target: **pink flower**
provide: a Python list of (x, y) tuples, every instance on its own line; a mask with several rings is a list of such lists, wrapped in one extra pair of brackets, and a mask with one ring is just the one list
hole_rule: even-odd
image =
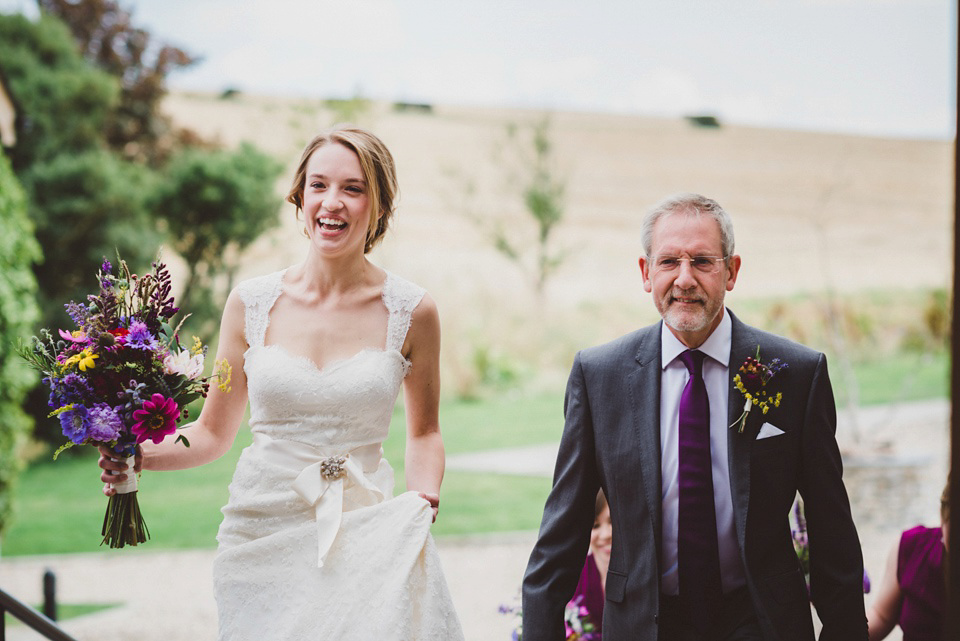
[(131, 428), (131, 432), (136, 435), (136, 442), (141, 443), (149, 439), (158, 444), (162, 441), (164, 437), (176, 431), (176, 423), (180, 416), (180, 410), (173, 398), (165, 398), (162, 394), (154, 393), (150, 400), (144, 401), (141, 409), (134, 411), (133, 416), (135, 422)]
[(70, 332), (60, 329), (59, 334), (62, 338), (73, 343), (87, 343), (87, 338), (84, 332), (80, 330)]

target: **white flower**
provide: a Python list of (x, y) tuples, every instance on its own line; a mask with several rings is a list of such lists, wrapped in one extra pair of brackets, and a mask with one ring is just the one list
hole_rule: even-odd
[(177, 374), (185, 376), (192, 380), (199, 378), (203, 372), (204, 358), (202, 353), (191, 356), (190, 350), (184, 350), (177, 353), (168, 353), (163, 360), (164, 372), (167, 374)]

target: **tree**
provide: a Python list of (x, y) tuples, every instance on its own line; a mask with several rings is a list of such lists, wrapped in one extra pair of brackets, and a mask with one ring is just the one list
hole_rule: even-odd
[(20, 15), (0, 15), (0, 66), (6, 77), (9, 89), (18, 104), (17, 143), (9, 152), (14, 169), (19, 175), (37, 161), (62, 154), (80, 151), (100, 144), (109, 114), (117, 103), (119, 89), (115, 79), (87, 64), (77, 53), (69, 32), (61, 22), (49, 16), (43, 16), (35, 23)]
[[(518, 145), (517, 154), (525, 170), (521, 185), (522, 194), (526, 211), (537, 225), (537, 238), (532, 279), (536, 292), (541, 296), (548, 277), (562, 264), (563, 254), (552, 250), (550, 246), (551, 235), (558, 223), (562, 220), (565, 185), (554, 173), (549, 119), (545, 117), (532, 126), (530, 142), (533, 154), (524, 150), (519, 141), (519, 135), (516, 127), (508, 127), (508, 137)], [(502, 227), (498, 227), (494, 236), (495, 246), (503, 254), (519, 263), (521, 262), (522, 249), (505, 232)]]
[[(124, 162), (111, 152), (101, 149), (94, 149), (72, 155), (65, 154), (51, 160), (35, 163), (23, 176), (36, 226), (36, 236), (43, 250), (43, 260), (33, 268), (40, 288), (39, 301), (42, 327), (72, 329), (73, 325), (62, 306), (69, 301), (83, 302), (97, 288), (96, 273), (104, 257), (111, 258), (119, 253), (135, 271), (141, 272), (156, 257), (161, 239), (145, 202), (149, 194), (150, 175), (143, 167)], [(29, 392), (26, 407), (36, 420), (35, 437), (49, 444), (61, 444), (62, 436), (58, 422), (48, 418), (47, 392), (41, 385)]]
[(164, 161), (183, 138), (192, 137), (188, 132), (175, 130), (169, 118), (160, 112), (161, 101), (167, 93), (166, 78), (170, 72), (194, 64), (197, 58), (177, 47), (164, 43), (157, 43), (147, 30), (133, 25), (131, 12), (122, 8), (116, 0), (37, 0), (41, 9), (63, 21), (68, 27), (84, 58), (116, 79), (120, 87), (119, 104), (110, 114), (105, 131), (106, 142), (126, 158), (156, 166)]
[[(81, 301), (96, 287), (95, 275), (102, 259), (120, 253), (136, 271), (145, 267), (156, 254), (160, 240), (146, 203), (151, 181), (145, 167), (129, 164), (107, 149), (102, 135), (108, 118), (117, 101), (117, 81), (82, 60), (67, 29), (55, 18), (45, 15), (35, 22), (18, 15), (0, 15), (0, 65), (18, 107), (18, 143), (10, 152), (14, 170), (26, 192), (29, 214), (34, 222), (43, 257), (34, 265), (42, 327), (69, 327), (63, 304), (72, 300)], [(48, 420), (47, 394), (38, 385), (29, 393), (25, 406), (36, 421), (35, 436), (56, 443), (61, 439), (55, 421)]]
[[(186, 297), (177, 300), (199, 320), (217, 316), (219, 301), (209, 293), (220, 272), (236, 269), (237, 253), (277, 220), (272, 185), (279, 170), (269, 158), (247, 146), (237, 152), (210, 151), (196, 136), (173, 131), (168, 119), (160, 113), (167, 72), (193, 61), (186, 53), (168, 46), (154, 46), (149, 33), (132, 25), (128, 14), (113, 0), (38, 0), (44, 11), (36, 22), (17, 15), (0, 15), (0, 66), (19, 109), (18, 145), (11, 152), (15, 172), (26, 190), (29, 209), (43, 253), (43, 261), (36, 266), (42, 327), (70, 327), (62, 305), (72, 300), (82, 302), (96, 285), (95, 276), (102, 259), (120, 254), (135, 271), (142, 271), (156, 256), (162, 239), (157, 225), (170, 234), (171, 245), (184, 256), (190, 269)], [(26, 403), (37, 422), (35, 436), (54, 443), (61, 439), (55, 421), (47, 420), (46, 392), (35, 386)], [(216, 325), (208, 322), (204, 336), (215, 336)], [(172, 184), (159, 184), (160, 175), (171, 178)], [(53, 13), (69, 20), (69, 30)], [(183, 149), (187, 141), (197, 144), (196, 149)]]
[(152, 185), (151, 175), (144, 167), (125, 162), (109, 151), (97, 148), (74, 154), (65, 154), (33, 165), (24, 175), (24, 183), (30, 196), (32, 214), (37, 226), (37, 238), (44, 250), (44, 260), (34, 269), (42, 292), (41, 301), (44, 325), (65, 327), (68, 320), (62, 306), (71, 300), (82, 302), (97, 286), (95, 275), (104, 257), (111, 258), (118, 253), (136, 270), (143, 270), (156, 256), (162, 240), (146, 204)]
[(26, 212), (26, 197), (14, 175), (8, 159), (0, 153), (0, 536), (11, 519), (13, 489), (22, 466), (21, 446), (34, 421), (21, 409), (26, 392), (36, 383), (36, 376), (14, 350), (19, 340), (27, 340), (38, 313), (34, 300), (37, 287), (30, 265), (40, 258), (39, 247), (33, 236), (33, 228)]
[(459, 190), (464, 200), (459, 207), (488, 237), (491, 244), (497, 251), (517, 265), (527, 276), (537, 296), (541, 298), (548, 279), (564, 261), (564, 253), (553, 249), (551, 241), (553, 233), (564, 216), (563, 203), (566, 183), (557, 176), (554, 161), (549, 118), (545, 117), (526, 130), (512, 124), (507, 127), (505, 143), (498, 147), (497, 164), (504, 168), (508, 189), (517, 193), (521, 197), (524, 209), (535, 226), (532, 240), (523, 234), (522, 225), (511, 219), (508, 224), (476, 206), (477, 187), (473, 179), (455, 170), (447, 170), (450, 177), (460, 183)]
[[(281, 164), (245, 142), (237, 151), (182, 150), (172, 158), (152, 199), (152, 208), (160, 214), (172, 248), (185, 259), (189, 272), (178, 304), (192, 313), (190, 327), (206, 336), (214, 335), (219, 313), (238, 265), (239, 254), (265, 231), (278, 223), (279, 204), (272, 186), (282, 168)], [(219, 292), (215, 291), (217, 275), (226, 272), (228, 282)]]

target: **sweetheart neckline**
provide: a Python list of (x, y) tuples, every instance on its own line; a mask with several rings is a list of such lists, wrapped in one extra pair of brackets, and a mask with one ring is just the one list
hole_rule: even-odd
[(278, 344), (265, 345), (251, 346), (245, 351), (249, 352), (257, 348), (271, 350), (281, 353), (290, 359), (304, 364), (316, 373), (321, 374), (337, 368), (358, 358), (362, 355), (371, 353), (386, 354), (394, 354), (398, 356), (404, 364), (409, 365), (410, 361), (404, 357), (400, 350), (375, 347), (366, 347), (348, 357), (333, 360), (321, 366), (308, 357), (295, 354), (283, 346)]

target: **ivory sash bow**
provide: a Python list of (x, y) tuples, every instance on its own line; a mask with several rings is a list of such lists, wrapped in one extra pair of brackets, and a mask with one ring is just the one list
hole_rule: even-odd
[[(344, 493), (349, 492), (350, 502), (362, 507), (378, 504), (384, 500), (384, 493), (367, 478), (361, 465), (364, 460), (370, 461), (372, 452), (370, 446), (360, 447), (344, 455), (343, 474), (338, 478), (325, 478), (321, 470), (323, 463), (333, 457), (321, 455), (306, 445), (264, 437), (269, 443), (260, 443), (271, 458), (282, 456), (286, 465), (292, 460), (304, 462), (313, 461), (304, 467), (292, 484), (291, 488), (309, 504), (314, 506), (318, 541), (318, 567), (323, 567), (325, 559), (340, 529), (344, 507)], [(376, 458), (379, 463), (381, 449), (376, 445)]]

